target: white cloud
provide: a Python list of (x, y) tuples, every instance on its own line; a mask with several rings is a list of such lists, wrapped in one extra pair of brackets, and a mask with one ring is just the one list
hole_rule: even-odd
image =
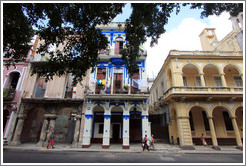
[(170, 50), (179, 50), (186, 51), (201, 50), (201, 47), (199, 35), (203, 29), (208, 27), (217, 28), (215, 30), (218, 40), (220, 40), (228, 34), (232, 29), (232, 25), (229, 19), (229, 13), (222, 13), (220, 17), (214, 16), (209, 16), (208, 18), (210, 22), (210, 26), (200, 21), (193, 18), (188, 18), (184, 19), (178, 27), (172, 30), (168, 33), (163, 34), (158, 41), (158, 44), (151, 48), (149, 45), (150, 39), (145, 44), (145, 48), (148, 54), (146, 62), (147, 72), (148, 77), (156, 77), (166, 58)]

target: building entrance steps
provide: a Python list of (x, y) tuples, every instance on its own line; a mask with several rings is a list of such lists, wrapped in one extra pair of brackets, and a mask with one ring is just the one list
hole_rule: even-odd
[[(70, 146), (72, 145), (70, 144), (66, 144), (56, 143), (54, 149), (51, 148), (47, 149), (46, 146), (41, 147), (36, 144), (32, 143), (24, 143), (17, 146), (15, 146), (7, 145), (3, 146), (3, 150), (12, 150), (39, 151), (63, 151), (84, 152), (112, 152), (116, 153), (127, 152), (139, 153), (143, 152), (141, 145), (141, 143), (134, 143), (130, 144), (130, 149), (122, 149), (122, 144), (111, 144), (109, 148), (110, 149), (104, 149), (102, 148), (102, 144), (94, 143), (88, 148), (83, 148), (80, 146), (75, 148)], [(179, 148), (179, 145), (175, 145), (164, 143), (156, 143), (155, 146), (155, 150), (151, 149), (150, 149), (149, 153), (156, 153), (175, 154), (202, 153), (206, 153), (237, 154), (243, 154), (243, 150), (236, 149), (236, 146), (220, 146), (221, 150), (218, 150), (212, 149), (212, 146), (209, 146), (195, 145), (195, 150), (183, 150)], [(147, 153), (146, 151), (145, 149), (145, 153)]]

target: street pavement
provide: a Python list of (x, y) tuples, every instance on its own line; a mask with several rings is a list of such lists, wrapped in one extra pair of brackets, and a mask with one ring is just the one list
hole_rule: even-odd
[[(3, 150), (10, 150), (31, 151), (46, 151), (63, 152), (67, 151), (68, 152), (105, 152), (126, 153), (141, 153), (142, 151), (141, 145), (140, 143), (130, 144), (130, 149), (122, 149), (122, 145), (120, 144), (111, 144), (109, 149), (102, 149), (102, 145), (100, 144), (93, 144), (88, 148), (82, 148), (81, 146), (77, 147), (73, 147), (72, 148), (70, 144), (55, 144), (55, 148), (54, 149), (50, 148), (48, 149), (44, 147), (37, 146), (37, 144), (25, 143), (17, 146), (13, 146), (7, 145), (3, 146)], [(223, 154), (243, 154), (243, 150), (236, 149), (236, 146), (220, 146), (221, 150), (218, 150), (212, 149), (212, 146), (205, 146), (195, 145), (195, 150), (183, 150), (179, 148), (179, 145), (175, 145), (164, 143), (156, 143), (155, 146), (155, 150), (150, 149), (149, 153), (170, 154)]]

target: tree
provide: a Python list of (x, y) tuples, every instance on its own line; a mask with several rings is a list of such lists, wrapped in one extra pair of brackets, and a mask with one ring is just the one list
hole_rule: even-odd
[[(48, 79), (52, 79), (54, 75), (62, 75), (66, 73), (71, 73), (74, 77), (73, 83), (75, 84), (82, 80), (82, 76), (85, 76), (87, 70), (95, 65), (98, 60), (98, 51), (107, 47), (107, 39), (96, 26), (100, 24), (109, 24), (118, 14), (122, 13), (122, 9), (125, 4), (109, 3), (100, 4), (96, 3), (31, 3), (24, 4), (18, 3), (3, 3), (3, 33), (4, 35), (3, 46), (6, 53), (4, 57), (9, 58), (7, 66), (13, 65), (17, 62), (24, 59), (29, 49), (28, 43), (35, 32), (45, 42), (38, 51), (41, 55), (47, 53), (51, 56), (48, 62), (33, 63), (32, 67), (33, 74), (36, 73), (40, 76), (44, 76)], [(129, 19), (126, 20), (126, 26), (125, 30), (127, 43), (122, 52), (122, 59), (126, 62), (128, 70), (130, 74), (134, 73), (136, 69), (135, 61), (139, 56), (139, 45), (145, 42), (149, 36), (151, 39), (151, 46), (157, 43), (161, 34), (165, 33), (165, 26), (168, 22), (171, 13), (175, 10), (177, 15), (182, 6), (190, 5), (190, 9), (198, 8), (202, 9), (201, 16), (206, 17), (214, 14), (219, 15), (224, 11), (229, 11), (231, 15), (236, 15), (243, 10), (243, 3), (182, 3), (146, 3), (142, 4), (138, 3), (132, 3), (132, 13)], [(57, 46), (61, 44), (64, 46), (64, 50), (55, 52), (49, 51), (49, 45), (55, 45)]]

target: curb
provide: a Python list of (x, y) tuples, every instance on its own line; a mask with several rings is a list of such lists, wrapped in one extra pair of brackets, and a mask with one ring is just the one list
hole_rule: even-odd
[[(7, 150), (26, 151), (31, 151), (50, 152), (71, 152), (98, 152), (117, 153), (141, 153), (144, 151), (120, 150), (113, 150), (106, 149), (108, 150), (92, 149), (76, 149), (78, 148), (72, 149), (63, 149), (65, 148), (57, 149), (36, 148), (32, 148), (14, 147), (4, 147), (3, 150)], [(143, 153), (153, 153), (172, 154), (227, 154), (234, 155), (243, 154), (243, 151), (211, 151), (207, 150), (203, 151), (199, 150), (181, 150), (175, 149), (175, 151), (169, 150), (161, 151), (159, 150), (146, 152), (146, 151)]]

